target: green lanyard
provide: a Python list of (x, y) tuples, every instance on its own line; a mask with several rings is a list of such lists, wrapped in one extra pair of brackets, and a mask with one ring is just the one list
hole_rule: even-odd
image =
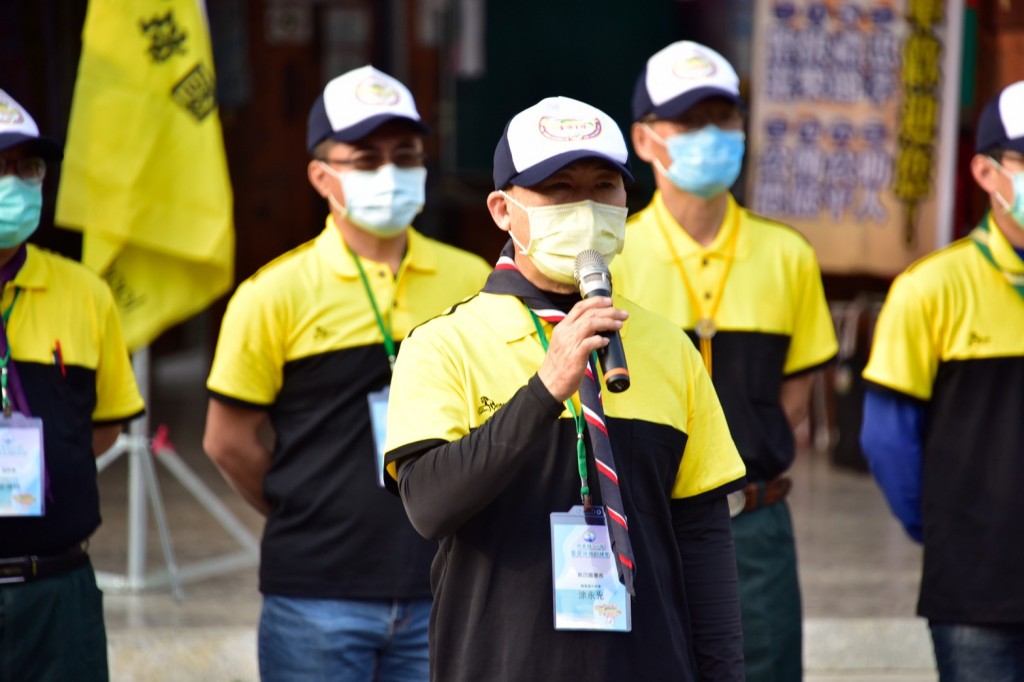
[[(590, 493), (588, 483), (588, 472), (586, 456), (586, 448), (584, 439), (585, 421), (582, 411), (582, 404), (578, 414), (571, 396), (564, 401), (567, 408), (573, 418), (577, 434), (577, 452), (578, 468), (581, 481), (581, 497), (586, 508), (590, 508)], [(547, 352), (549, 345), (547, 337), (539, 318), (532, 310), (527, 307), (539, 336), (543, 349)]]
[(991, 251), (989, 244), (991, 237), (988, 222), (988, 213), (975, 229), (971, 232), (971, 237), (975, 245), (986, 259), (998, 270), (999, 270), (1008, 283), (1013, 287), (1022, 298), (1024, 298), (1024, 276), (1017, 273), (1010, 272), (1001, 267), (996, 261)]
[(9, 307), (2, 313), (2, 317), (4, 329), (3, 332), (7, 342), (5, 352), (2, 358), (0, 358), (0, 401), (2, 401), (2, 407), (4, 416), (9, 418), (12, 413), (8, 389), (8, 375), (9, 377), (8, 365), (11, 355), (11, 349), (10, 338), (6, 336), (7, 325), (21, 289), (16, 287), (13, 299)]
[(358, 257), (346, 243), (346, 248), (353, 258), (366, 291), (379, 328), (384, 339), (385, 349), (388, 355), (389, 367), (393, 373), (396, 357), (396, 352), (395, 343), (390, 329), (391, 323), (391, 318), (390, 307), (388, 311), (388, 324), (386, 325), (379, 311), (368, 279)]

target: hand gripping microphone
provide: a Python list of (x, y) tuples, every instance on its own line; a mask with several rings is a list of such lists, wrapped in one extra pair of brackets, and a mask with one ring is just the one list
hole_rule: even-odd
[[(574, 278), (583, 299), (598, 296), (612, 297), (611, 277), (608, 266), (600, 253), (592, 249), (587, 249), (577, 255), (574, 262)], [(606, 385), (609, 391), (616, 393), (624, 391), (631, 385), (620, 334), (616, 331), (602, 333), (609, 341), (608, 345), (596, 351)]]

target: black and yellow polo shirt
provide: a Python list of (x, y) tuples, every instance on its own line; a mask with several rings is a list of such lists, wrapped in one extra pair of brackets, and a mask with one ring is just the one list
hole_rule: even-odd
[[(331, 217), (319, 237), (276, 259), (240, 285), (230, 301), (223, 322), (208, 385), (212, 398), (235, 405), (267, 411), (277, 438), (264, 486), (271, 509), (262, 540), (261, 590), (268, 594), (322, 598), (396, 598), (429, 596), (427, 572), (435, 547), (418, 536), (409, 524), (399, 501), (378, 486), (367, 395), (388, 385), (390, 372), (382, 335), (357, 268)], [(386, 265), (361, 258), (377, 306), (399, 342), (413, 327), (481, 288), (490, 269), (480, 258), (425, 237), (410, 228), (407, 254), (396, 278)]]
[[(1024, 497), (1021, 493), (1024, 477), (1024, 300), (999, 270), (988, 261), (969, 237), (918, 261), (894, 281), (878, 319), (871, 355), (863, 375), (872, 389), (893, 392), (924, 407), (921, 495), (924, 548), (924, 563), (918, 612), (926, 618), (957, 623), (1024, 623), (1024, 542)], [(1006, 272), (1024, 281), (1024, 263), (989, 217), (991, 254)]]
[[(765, 219), (740, 207), (731, 196), (722, 226), (709, 248), (702, 247), (677, 225), (658, 191), (649, 205), (628, 220), (624, 250), (611, 264), (615, 291), (676, 323), (695, 339), (693, 330), (698, 318), (677, 264), (677, 256), (705, 311), (710, 309), (720, 294), (715, 317), (717, 332), (712, 341), (714, 384), (751, 481), (769, 480), (789, 468), (795, 453), (793, 435), (780, 403), (781, 381), (820, 368), (834, 358), (839, 347), (823, 290), (820, 272), (811, 246), (798, 232), (784, 225)], [(734, 258), (723, 286), (719, 286), (726, 264), (729, 245), (735, 234)]]
[(41, 418), (44, 426), (44, 456), (50, 487), (43, 518), (0, 518), (0, 557), (57, 554), (88, 538), (101, 523), (96, 466), (92, 443), (92, 425), (126, 421), (141, 414), (144, 408), (122, 337), (118, 313), (108, 286), (94, 273), (78, 263), (27, 244), (27, 259), (13, 280), (4, 289), (0, 306), (5, 311), (15, 302), (6, 328), (13, 358), (32, 416)]
[[(637, 567), (632, 633), (553, 632), (549, 515), (581, 503), (574, 422), (567, 409), (557, 418), (516, 425), (490, 433), (487, 448), (502, 448), (513, 442), (525, 464), (483, 509), (442, 541), (433, 569), (434, 608), (431, 633), (431, 676), (448, 681), (490, 679), (499, 668), (506, 679), (565, 679), (569, 672), (600, 671), (603, 676), (637, 680), (637, 670), (650, 671), (646, 679), (674, 679), (690, 667), (689, 652), (678, 644), (689, 639), (682, 571), (673, 528), (672, 505), (723, 496), (742, 485), (744, 470), (699, 354), (676, 326), (617, 296), (614, 304), (631, 314), (621, 332), (628, 359), (632, 386), (624, 393), (603, 392), (603, 403)], [(417, 329), (403, 344), (392, 385), (388, 429), (388, 473), (394, 482), (400, 460), (461, 439), (485, 424), (532, 379), (546, 355), (528, 311), (515, 296), (482, 293)], [(590, 489), (600, 505), (598, 475), (588, 445)], [(488, 451), (473, 452), (484, 467)], [(483, 620), (484, 614), (501, 618), (500, 623)]]

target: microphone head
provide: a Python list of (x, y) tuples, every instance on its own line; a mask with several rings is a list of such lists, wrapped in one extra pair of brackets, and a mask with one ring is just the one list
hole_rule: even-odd
[(602, 295), (611, 295), (611, 279), (608, 265), (602, 255), (594, 249), (588, 249), (579, 253), (574, 259), (574, 279), (583, 297), (594, 294), (597, 289), (603, 290)]
[(608, 266), (603, 257), (599, 252), (594, 249), (586, 249), (578, 254), (575, 258), (574, 263), (574, 278), (578, 283), (582, 273), (597, 270), (608, 270)]

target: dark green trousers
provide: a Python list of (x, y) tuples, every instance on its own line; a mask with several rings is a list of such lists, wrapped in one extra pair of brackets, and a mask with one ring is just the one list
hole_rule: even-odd
[(733, 532), (738, 569), (740, 600), (744, 642), (746, 682), (794, 682), (802, 679), (802, 609), (797, 570), (797, 563), (791, 518), (787, 504), (782, 502), (772, 506), (742, 513), (733, 519)]
[(105, 682), (109, 679), (105, 628), (103, 618), (102, 595), (97, 586), (93, 567), (88, 564), (65, 574), (23, 583), (0, 584), (0, 682)]

